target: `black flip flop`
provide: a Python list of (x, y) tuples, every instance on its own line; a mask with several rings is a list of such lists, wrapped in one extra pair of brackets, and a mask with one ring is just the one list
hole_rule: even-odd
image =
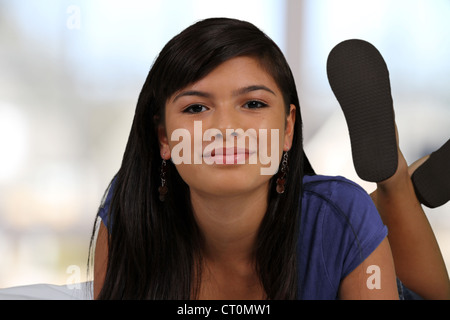
[(416, 169), (411, 177), (415, 190), (417, 198), (421, 203), (430, 208), (435, 208), (443, 205), (450, 200), (450, 139), (436, 151), (432, 153), (428, 159), (421, 166)]
[(378, 182), (388, 179), (396, 172), (398, 165), (398, 156), (393, 105), (390, 86), (389, 73), (385, 61), (377, 49), (371, 44), (362, 40), (353, 39), (342, 42), (332, 49), (329, 55), (327, 63), (327, 72), (330, 85), (344, 113), (349, 131), (352, 150), (353, 161), (356, 172), (361, 179), (372, 182)]

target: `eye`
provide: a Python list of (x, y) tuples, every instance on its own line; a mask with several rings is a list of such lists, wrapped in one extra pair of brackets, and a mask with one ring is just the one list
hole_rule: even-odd
[(194, 104), (189, 106), (182, 111), (185, 113), (195, 114), (200, 113), (205, 111), (208, 109), (205, 106), (197, 104)]
[(262, 108), (267, 106), (267, 104), (260, 101), (254, 100), (250, 101), (244, 104), (244, 107), (250, 109), (257, 109)]

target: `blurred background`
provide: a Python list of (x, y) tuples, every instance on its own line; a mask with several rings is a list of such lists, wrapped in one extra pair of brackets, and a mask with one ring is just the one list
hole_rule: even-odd
[[(350, 38), (364, 39), (375, 45), (383, 55), (389, 67), (401, 148), (409, 164), (437, 149), (450, 138), (450, 19), (450, 1), (389, 0), (237, 0), (218, 1), (196, 0), (70, 0), (0, 0), (0, 288), (37, 283), (63, 284), (85, 280), (89, 242), (97, 209), (106, 187), (119, 167), (129, 132), (138, 95), (153, 61), (166, 42), (183, 29), (200, 19), (218, 16), (233, 17), (253, 22), (277, 42), (286, 55), (296, 77), (303, 117), (305, 149), (318, 174), (343, 175), (360, 183), (369, 193), (375, 189), (374, 185), (361, 182), (354, 172), (346, 124), (339, 106), (328, 84), (326, 73), (326, 60), (330, 51), (337, 43)], [(450, 264), (450, 202), (441, 208), (426, 210), (449, 268)]]

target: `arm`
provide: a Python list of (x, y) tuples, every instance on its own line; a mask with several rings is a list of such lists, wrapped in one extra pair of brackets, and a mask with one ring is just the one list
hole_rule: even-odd
[(108, 231), (102, 222), (98, 233), (95, 251), (94, 264), (94, 299), (98, 299), (97, 298), (103, 286), (107, 268), (108, 254)]
[[(386, 300), (397, 299), (399, 298), (396, 283), (396, 278), (393, 260), (388, 240), (385, 238), (377, 248), (355, 269), (351, 273), (345, 277), (341, 283), (339, 291), (339, 298), (345, 300)], [(370, 289), (368, 285), (373, 283), (372, 280), (380, 285), (379, 288)], [(375, 266), (380, 267), (373, 271), (369, 266)]]

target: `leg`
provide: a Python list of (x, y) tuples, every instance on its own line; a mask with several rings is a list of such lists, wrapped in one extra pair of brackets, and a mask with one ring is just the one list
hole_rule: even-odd
[[(351, 141), (353, 161), (357, 173), (363, 180), (377, 183), (377, 188), (372, 197), (389, 232), (388, 238), (390, 243), (398, 278), (410, 289), (427, 299), (450, 299), (450, 283), (442, 256), (433, 232), (416, 194), (415, 187), (423, 199), (431, 199), (431, 205), (448, 202), (448, 193), (429, 192), (436, 181), (446, 189), (448, 185), (448, 160), (449, 152), (439, 152), (432, 164), (428, 160), (417, 170), (417, 174), (411, 179), (406, 162), (398, 146), (398, 136), (396, 136), (395, 119), (388, 70), (385, 62), (378, 50), (369, 43), (359, 40), (349, 40), (337, 45), (330, 53), (327, 63), (327, 72), (331, 87), (340, 104), (347, 122)], [(434, 168), (438, 167), (438, 180), (434, 178), (429, 179), (430, 165)], [(447, 172), (444, 176), (441, 172)], [(413, 180), (417, 182), (413, 186)]]
[[(416, 163), (410, 170), (400, 150), (398, 150), (399, 158), (398, 168), (395, 174), (387, 180), (377, 183), (377, 189), (371, 196), (379, 211), (381, 217), (389, 231), (388, 237), (393, 255), (398, 278), (409, 288), (426, 299), (450, 299), (450, 282), (442, 255), (432, 229), (420, 203), (416, 196), (410, 175), (420, 162)], [(422, 163), (428, 159), (424, 158)]]

